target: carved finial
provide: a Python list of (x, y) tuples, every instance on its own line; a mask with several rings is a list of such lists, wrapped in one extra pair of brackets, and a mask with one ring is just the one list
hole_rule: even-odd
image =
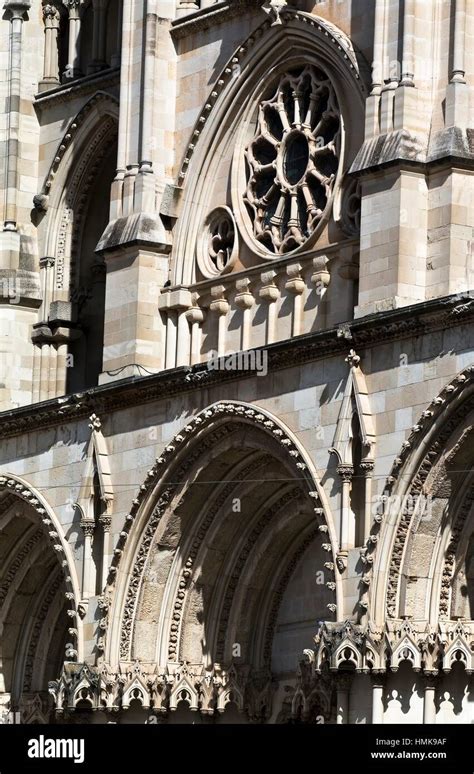
[(356, 354), (355, 350), (351, 349), (348, 356), (345, 358), (345, 362), (347, 362), (350, 366), (351, 367), (355, 367), (359, 366), (361, 358)]
[(92, 414), (89, 418), (89, 426), (91, 430), (100, 430), (101, 428), (101, 421), (99, 417), (95, 414)]
[(272, 24), (272, 26), (283, 24), (280, 15), (287, 4), (286, 0), (268, 0), (263, 4), (262, 9), (268, 14), (273, 15), (275, 19)]

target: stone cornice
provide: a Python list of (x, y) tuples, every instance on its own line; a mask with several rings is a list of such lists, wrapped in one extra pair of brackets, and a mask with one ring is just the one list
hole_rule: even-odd
[(242, 13), (243, 10), (251, 8), (257, 11), (261, 10), (262, 3), (257, 0), (225, 0), (214, 5), (187, 15), (172, 22), (171, 31), (174, 39), (180, 39), (189, 35), (207, 29), (229, 20)]
[[(474, 298), (466, 293), (434, 300), (411, 306), (379, 313), (355, 320), (331, 329), (307, 334), (267, 346), (269, 372), (293, 367), (339, 354), (347, 354), (348, 349), (355, 348), (359, 351), (387, 342), (423, 335), (473, 322), (474, 314)], [(144, 377), (132, 377), (90, 389), (84, 392), (0, 413), (0, 439), (64, 423), (77, 418), (88, 418), (93, 412), (101, 415), (158, 400), (182, 393), (206, 389), (225, 383), (253, 377), (256, 372), (209, 370), (205, 362), (192, 367), (182, 367)]]
[(120, 85), (120, 67), (108, 68), (99, 72), (76, 80), (69, 84), (62, 84), (54, 87), (54, 88), (36, 95), (34, 103), (39, 109), (44, 109), (57, 102), (68, 101), (84, 94), (95, 92), (96, 90), (108, 88)]

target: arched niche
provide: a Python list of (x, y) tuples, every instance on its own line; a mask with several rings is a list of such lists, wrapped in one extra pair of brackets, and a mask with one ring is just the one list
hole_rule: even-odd
[(43, 253), (50, 257), (42, 268), (46, 275), (42, 284), (49, 286), (48, 307), (43, 310), (43, 319), (49, 319), (52, 327), (70, 330), (67, 345), (69, 358), (68, 367), (64, 369), (64, 386), (58, 374), (58, 389), (60, 393), (73, 392), (97, 385), (102, 368), (105, 304), (105, 263), (95, 250), (109, 220), (110, 190), (116, 167), (118, 120), (118, 107), (116, 101), (107, 93), (97, 92), (81, 109), (67, 127), (37, 200), (42, 201), (45, 214), (39, 226), (39, 238)]

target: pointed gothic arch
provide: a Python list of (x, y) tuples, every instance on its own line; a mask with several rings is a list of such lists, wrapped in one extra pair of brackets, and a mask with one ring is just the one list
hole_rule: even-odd
[[(167, 446), (146, 479), (134, 504), (122, 536), (108, 580), (114, 584), (105, 657), (111, 665), (136, 659), (162, 665), (186, 662), (211, 668), (214, 663), (231, 663), (238, 655), (232, 645), (239, 644), (242, 661), (259, 670), (268, 670), (272, 662), (272, 645), (281, 601), (289, 580), (306, 550), (317, 541), (319, 562), (314, 571), (323, 570), (328, 581), (322, 592), (325, 610), (319, 613), (331, 619), (337, 610), (340, 580), (335, 576), (334, 531), (325, 497), (309, 457), (291, 432), (271, 414), (248, 404), (227, 401), (215, 404), (191, 419)], [(145, 617), (151, 603), (159, 620), (150, 626)], [(106, 593), (112, 595), (112, 585)]]
[(453, 606), (456, 574), (462, 564), (474, 527), (474, 488), (472, 438), (474, 423), (474, 368), (469, 366), (447, 385), (423, 413), (395, 460), (383, 497), (383, 512), (374, 527), (376, 551), (373, 560), (370, 610), (373, 622), (409, 617), (435, 627), (458, 617)]
[[(102, 369), (105, 304), (105, 264), (95, 251), (109, 218), (110, 187), (115, 176), (118, 128), (118, 104), (112, 96), (104, 92), (97, 92), (70, 122), (62, 138), (40, 193), (35, 198), (35, 204), (43, 213), (39, 227), (39, 238), (43, 255), (48, 256), (41, 262), (42, 284), (47, 290), (42, 311), (42, 323), (32, 337), (42, 349), (46, 343), (49, 357), (57, 364), (57, 377), (52, 385), (41, 385), (37, 399), (44, 399), (94, 386)], [(40, 357), (36, 368), (35, 381), (41, 382)]]
[(42, 712), (49, 713), (46, 690), (47, 682), (55, 677), (66, 656), (70, 660), (83, 657), (82, 623), (79, 613), (80, 592), (73, 557), (59, 521), (42, 495), (22, 479), (12, 475), (1, 475), (0, 480), (0, 519), (1, 525), (0, 548), (0, 629), (1, 633), (0, 666), (0, 702), (2, 706), (9, 705), (10, 711), (32, 714), (28, 708), (37, 695), (42, 703)]
[[(212, 187), (209, 182), (215, 179), (224, 154), (223, 149), (235, 147), (235, 154), (242, 155), (243, 145), (242, 126), (247, 124), (270, 80), (294, 66), (316, 65), (329, 75), (341, 110), (341, 118), (351, 116), (351, 131), (343, 137), (342, 160), (338, 174), (339, 182), (363, 139), (363, 105), (370, 81), (368, 67), (360, 53), (355, 51), (351, 41), (341, 29), (318, 16), (288, 8), (281, 14), (282, 24), (273, 26), (269, 18), (255, 30), (241, 43), (216, 79), (212, 91), (197, 120), (179, 172), (179, 183), (184, 189), (180, 221), (174, 251), (176, 257), (173, 284), (188, 284), (194, 281), (194, 263), (189, 257), (196, 254), (198, 237), (205, 221), (214, 210), (210, 200)], [(234, 154), (230, 186), (236, 193), (233, 199), (233, 208), (242, 241), (263, 260), (272, 257), (246, 237), (244, 205), (240, 200), (241, 182)], [(334, 204), (336, 216), (340, 217), (340, 193), (336, 185)]]

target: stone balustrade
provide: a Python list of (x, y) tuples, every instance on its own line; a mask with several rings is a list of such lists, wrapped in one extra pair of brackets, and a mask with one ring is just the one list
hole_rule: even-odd
[(188, 287), (165, 288), (157, 300), (166, 333), (166, 343), (163, 362), (166, 369), (204, 362), (213, 357), (260, 347), (317, 330), (323, 330), (352, 319), (353, 302), (358, 274), (351, 243), (344, 248), (329, 249), (322, 253), (275, 261), (267, 268), (262, 266), (200, 282)]

